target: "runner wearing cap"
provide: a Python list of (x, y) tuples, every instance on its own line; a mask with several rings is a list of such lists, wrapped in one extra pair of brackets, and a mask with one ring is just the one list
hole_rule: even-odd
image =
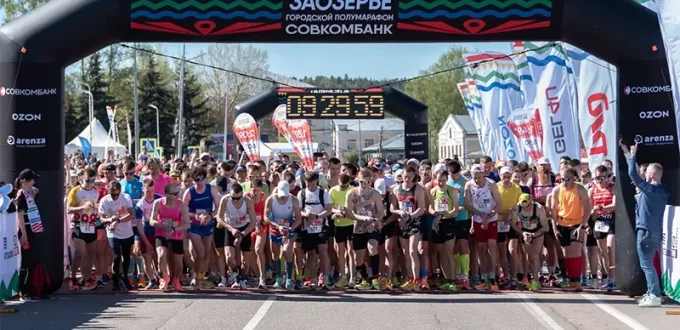
[[(264, 213), (265, 221), (270, 227), (269, 237), (271, 242), (272, 259), (276, 278), (274, 288), (279, 289), (285, 284), (286, 290), (292, 290), (294, 286), (292, 275), (293, 273), (293, 247), (295, 232), (302, 222), (300, 207), (297, 198), (290, 193), (290, 183), (286, 180), (280, 180), (273, 195), (267, 198), (265, 202), (265, 209)], [(286, 262), (286, 272), (285, 283), (281, 267), (281, 256), (282, 254)], [(283, 245), (283, 252), (281, 248)]]
[(563, 251), (565, 258), (565, 264), (569, 278), (569, 283), (567, 287), (578, 290), (582, 289), (579, 280), (582, 272), (583, 262), (583, 242), (586, 236), (586, 229), (589, 228), (588, 223), (591, 213), (590, 199), (587, 190), (582, 186), (576, 183), (578, 173), (573, 168), (566, 168), (561, 173), (562, 183), (556, 187), (552, 193), (554, 200), (552, 207), (552, 214), (556, 216), (556, 224), (555, 232)]
[(401, 288), (407, 290), (417, 290), (420, 285), (427, 284), (427, 279), (422, 284), (418, 277), (420, 273), (420, 263), (418, 249), (421, 237), (422, 217), (427, 210), (428, 205), (426, 204), (424, 195), (425, 193), (422, 187), (416, 183), (416, 169), (409, 166), (401, 173), (397, 172), (397, 181), (403, 180), (400, 184), (396, 185), (393, 191), (390, 211), (399, 216), (399, 241), (405, 259), (408, 281), (401, 285)]
[(606, 166), (600, 165), (595, 168), (595, 185), (589, 190), (589, 194), (592, 207), (592, 219), (594, 223), (591, 229), (599, 247), (601, 252), (602, 260), (605, 271), (602, 275), (603, 281), (603, 288), (610, 290), (613, 289), (615, 281), (615, 212), (616, 198), (614, 183), (610, 181), (609, 169)]
[(472, 224), (468, 211), (465, 207), (465, 191), (466, 181), (461, 172), (461, 164), (457, 161), (453, 160), (447, 163), (447, 170), (449, 173), (449, 177), (447, 184), (455, 190), (458, 196), (458, 212), (455, 220), (455, 234), (456, 242), (454, 254), (454, 263), (456, 266), (456, 284), (466, 289), (471, 289), (468, 278), (471, 268), (471, 247), (469, 242), (473, 238), (469, 235)]
[(239, 184), (242, 184), (246, 182), (248, 178), (247, 175), (247, 170), (245, 166), (239, 165), (241, 166), (236, 167), (235, 174), (236, 172), (236, 179)]
[[(500, 260), (499, 266), (502, 268), (502, 274), (506, 275), (504, 279), (508, 281), (502, 285), (508, 285), (517, 286), (516, 280), (522, 282), (523, 278), (518, 279), (517, 274), (522, 272), (517, 269), (521, 268), (519, 246), (519, 237), (518, 232), (512, 229), (511, 224), (513, 208), (518, 204), (519, 197), (522, 193), (521, 188), (516, 184), (511, 182), (512, 174), (512, 169), (507, 166), (503, 166), (500, 170), (501, 181), (496, 184), (501, 201), (498, 224), (498, 237), (497, 241)], [(509, 247), (513, 266), (510, 270), (507, 256), (508, 252)]]
[[(302, 211), (303, 226), (302, 233), (302, 247), (303, 251), (306, 255), (306, 264), (309, 274), (312, 278), (310, 283), (313, 288), (319, 284), (321, 288), (328, 289), (330, 268), (327, 243), (329, 235), (329, 227), (327, 217), (332, 214), (332, 204), (328, 192), (318, 185), (318, 173), (312, 171), (306, 173), (304, 179), (306, 187), (299, 192), (298, 197)], [(319, 273), (318, 277), (314, 273), (318, 267)], [(317, 257), (320, 264), (317, 268)]]
[(513, 209), (511, 223), (514, 229), (521, 234), (519, 239), (524, 243), (524, 248), (528, 256), (530, 272), (532, 279), (528, 289), (534, 291), (538, 290), (542, 287), (538, 281), (538, 275), (541, 268), (541, 256), (545, 234), (549, 232), (549, 227), (545, 212), (545, 208), (538, 203), (532, 200), (529, 194), (524, 193), (520, 195), (517, 207)]
[[(491, 179), (484, 178), (484, 170), (481, 165), (474, 165), (471, 170), (473, 176), (473, 180), (466, 183), (465, 192), (465, 204), (467, 209), (473, 213), (473, 227), (470, 232), (475, 237), (477, 254), (479, 259), (479, 265), (481, 276), (481, 283), (476, 287), (479, 289), (489, 289), (488, 281), (491, 285), (490, 287), (493, 291), (498, 289), (495, 279), (495, 273), (494, 269), (498, 262), (498, 249), (497, 245), (498, 231), (498, 216), (501, 206), (501, 199), (497, 187)], [(488, 263), (486, 250), (492, 259)], [(489, 269), (490, 264), (493, 268)]]

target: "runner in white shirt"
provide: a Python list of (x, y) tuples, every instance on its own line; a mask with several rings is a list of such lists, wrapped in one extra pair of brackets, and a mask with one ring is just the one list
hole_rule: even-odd
[(244, 196), (241, 185), (233, 185), (230, 194), (221, 198), (217, 214), (217, 220), (221, 225), (227, 229), (225, 251), (226, 249), (227, 264), (232, 272), (231, 276), (236, 280), (233, 284), (232, 288), (246, 289), (246, 281), (243, 276), (237, 254), (241, 253), (244, 266), (244, 269), (249, 269), (245, 261), (250, 260), (250, 256), (252, 252), (252, 242), (250, 233), (254, 230), (255, 220), (256, 216), (252, 202), (248, 198)]
[[(80, 184), (74, 187), (69, 191), (67, 199), (67, 212), (71, 215), (72, 243), (73, 250), (72, 265), (71, 290), (92, 290), (97, 288), (97, 285), (89, 278), (93, 265), (96, 252), (96, 243), (97, 239), (96, 228), (96, 221), (98, 217), (98, 209), (97, 202), (99, 198), (99, 193), (94, 184), (96, 180), (96, 172), (91, 169), (85, 169), (79, 174)], [(76, 274), (79, 268), (81, 269), (82, 277), (80, 284), (76, 282)], [(97, 274), (101, 275), (105, 271), (97, 269)]]
[[(112, 268), (113, 274), (113, 290), (116, 291), (120, 290), (121, 281), (127, 290), (134, 290), (127, 276), (126, 270), (129, 269), (131, 254), (131, 248), (134, 242), (134, 235), (132, 227), (132, 222), (135, 218), (135, 213), (130, 196), (121, 192), (121, 187), (120, 183), (116, 181), (111, 181), (108, 186), (108, 194), (101, 199), (99, 207), (99, 213), (101, 216), (101, 222), (106, 225), (108, 239), (114, 255)], [(123, 271), (121, 277), (121, 262), (122, 260)]]

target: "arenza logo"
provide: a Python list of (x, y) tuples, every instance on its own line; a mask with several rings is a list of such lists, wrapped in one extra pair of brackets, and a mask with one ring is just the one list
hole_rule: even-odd
[(8, 145), (12, 146), (23, 147), (44, 147), (46, 143), (46, 139), (44, 138), (14, 138), (16, 137), (10, 135), (7, 139), (6, 142), (7, 140)]
[(634, 141), (636, 144), (653, 145), (658, 145), (656, 146), (673, 144), (674, 140), (675, 140), (673, 135), (646, 136), (637, 135), (634, 137)]
[(648, 94), (667, 93), (672, 91), (670, 84), (663, 86), (624, 86), (624, 95), (637, 94)]

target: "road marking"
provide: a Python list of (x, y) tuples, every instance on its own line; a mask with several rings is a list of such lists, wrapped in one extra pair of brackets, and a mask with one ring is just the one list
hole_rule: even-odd
[(261, 306), (256, 313), (246, 325), (243, 329), (244, 330), (252, 330), (256, 328), (256, 327), (266, 314), (268, 310), (272, 305), (276, 299), (276, 296), (270, 296)]
[(643, 325), (632, 318), (626, 315), (609, 305), (604, 302), (600, 299), (590, 294), (580, 294), (585, 298), (605, 312), (612, 316), (624, 324), (635, 330), (650, 330)]
[(517, 296), (523, 300), (523, 306), (541, 322), (547, 328), (555, 330), (565, 330), (561, 326), (544, 311), (526, 295), (523, 293), (518, 293)]

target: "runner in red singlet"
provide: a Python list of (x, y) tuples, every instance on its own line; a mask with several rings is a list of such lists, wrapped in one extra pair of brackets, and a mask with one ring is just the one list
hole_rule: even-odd
[(591, 229), (600, 249), (604, 268), (606, 273), (602, 275), (603, 277), (603, 287), (609, 290), (613, 289), (615, 280), (615, 198), (614, 183), (609, 180), (611, 176), (607, 167), (600, 165), (595, 170), (595, 185), (589, 190), (589, 194), (592, 207), (591, 218), (594, 222), (594, 226)]

